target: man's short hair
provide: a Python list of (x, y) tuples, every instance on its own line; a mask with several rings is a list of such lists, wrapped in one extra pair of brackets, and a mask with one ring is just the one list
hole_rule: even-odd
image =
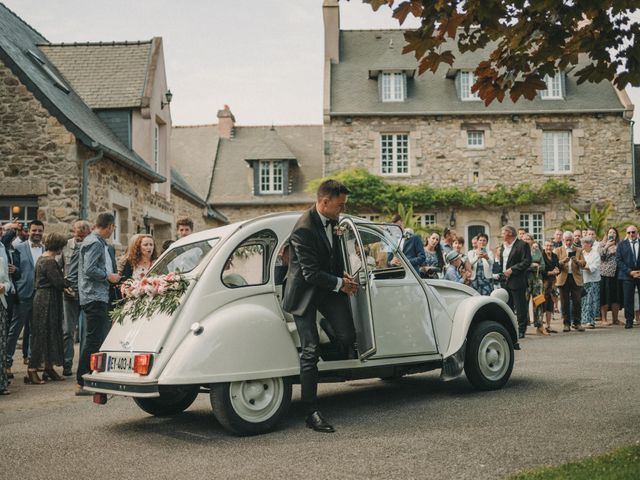
[(89, 222), (85, 220), (77, 220), (73, 225), (74, 228), (79, 228), (83, 231), (89, 231), (91, 230), (91, 226)]
[(176, 223), (176, 228), (180, 226), (188, 226), (193, 232), (194, 227), (194, 223), (192, 219), (188, 217), (184, 216), (179, 218), (178, 219)]
[(329, 179), (322, 182), (317, 190), (317, 198), (330, 197), (330, 198), (337, 197), (343, 194), (348, 195), (350, 192), (347, 187), (343, 184), (333, 179)]
[(32, 225), (41, 226), (44, 230), (44, 223), (41, 221), (36, 219), (30, 222), (28, 228), (30, 230)]
[(107, 228), (111, 225), (115, 225), (115, 218), (113, 214), (111, 213), (106, 212), (98, 215), (95, 225), (99, 228)]
[(395, 223), (403, 219), (402, 218), (402, 217), (398, 214), (394, 214), (391, 220), (392, 223)]
[(507, 225), (502, 227), (501, 231), (505, 231), (506, 230), (510, 232), (511, 234), (511, 236), (517, 236), (517, 232), (515, 228), (514, 227), (510, 225)]
[(563, 233), (563, 239), (574, 238), (574, 235), (572, 231), (571, 231), (568, 230)]

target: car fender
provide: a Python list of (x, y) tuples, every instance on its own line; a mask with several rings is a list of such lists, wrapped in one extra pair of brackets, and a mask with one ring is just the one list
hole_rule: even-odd
[(235, 301), (215, 311), (192, 328), (174, 352), (159, 377), (159, 384), (204, 384), (295, 375), (299, 374), (299, 357), (290, 333), (284, 320), (278, 313), (273, 295), (260, 295)]
[(514, 345), (517, 346), (517, 320), (511, 309), (500, 297), (500, 295), (490, 296), (482, 296), (478, 295), (469, 297), (460, 302), (455, 312), (449, 344), (442, 358), (446, 358), (456, 353), (463, 347), (469, 331), (473, 323), (483, 320), (493, 320), (504, 325), (511, 335)]

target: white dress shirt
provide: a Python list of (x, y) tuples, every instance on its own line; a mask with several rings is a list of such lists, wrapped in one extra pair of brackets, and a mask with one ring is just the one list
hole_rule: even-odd
[[(317, 212), (324, 227), (330, 245), (333, 247), (333, 234), (332, 227), (331, 223), (326, 223), (331, 221), (330, 219), (324, 216), (319, 212)], [(338, 279), (337, 285), (333, 291), (338, 292), (342, 286), (343, 281), (341, 277), (337, 277)]]

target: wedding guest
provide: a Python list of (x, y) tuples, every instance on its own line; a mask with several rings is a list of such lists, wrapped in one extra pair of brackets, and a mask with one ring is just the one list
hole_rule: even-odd
[(583, 270), (583, 286), (585, 293), (582, 299), (582, 311), (581, 320), (582, 324), (592, 329), (596, 328), (595, 322), (600, 313), (600, 294), (599, 290), (601, 278), (600, 271), (601, 260), (598, 251), (593, 246), (594, 240), (591, 236), (587, 236), (582, 239), (583, 253), (586, 264)]
[(640, 242), (638, 239), (638, 228), (634, 225), (629, 225), (626, 229), (627, 238), (619, 244), (616, 254), (618, 266), (618, 279), (622, 281), (624, 305), (625, 325), (625, 329), (629, 329), (633, 328), (634, 316), (634, 301), (636, 291), (640, 291)]
[[(531, 258), (532, 262), (528, 270), (527, 275), (526, 305), (529, 306), (529, 302), (544, 292), (543, 281), (543, 273), (545, 269), (544, 257), (539, 245), (530, 233), (525, 233), (523, 237), (524, 241), (529, 245), (531, 253)], [(534, 301), (533, 308), (533, 323), (537, 333), (544, 336), (550, 335), (543, 326), (544, 301), (536, 305)]]
[(563, 231), (559, 229), (556, 229), (554, 233), (553, 242), (552, 240), (552, 245), (554, 249), (562, 246), (563, 244), (562, 238), (563, 236)]
[(54, 365), (62, 366), (64, 362), (64, 353), (62, 328), (63, 318), (63, 298), (62, 293), (65, 286), (63, 273), (55, 257), (61, 254), (67, 242), (66, 237), (56, 233), (52, 233), (47, 236), (44, 243), (47, 250), (38, 259), (35, 272), (35, 294), (33, 300), (33, 311), (31, 327), (31, 354), (25, 384), (41, 384), (45, 383), (38, 375), (38, 368), (44, 364), (44, 370), (43, 377), (56, 381), (65, 380), (53, 369)]
[(554, 300), (558, 298), (554, 291), (556, 278), (559, 273), (560, 273), (558, 257), (553, 251), (553, 242), (550, 240), (546, 240), (544, 244), (543, 256), (544, 260), (543, 281), (545, 300), (544, 306), (546, 326), (545, 328), (548, 333), (557, 333), (557, 331), (551, 328), (551, 320), (555, 309)]
[(464, 283), (464, 279), (460, 272), (462, 265), (462, 255), (454, 250), (452, 250), (446, 254), (445, 259), (448, 264), (444, 275), (444, 279), (452, 281), (458, 283)]
[(426, 278), (438, 278), (444, 267), (444, 260), (440, 243), (440, 236), (435, 231), (426, 238), (424, 250), (425, 254), (425, 261), (420, 268), (421, 277)]
[(7, 395), (11, 393), (8, 389), (9, 381), (6, 369), (6, 356), (7, 334), (8, 316), (6, 295), (9, 291), (11, 284), (8, 269), (8, 264), (4, 258), (0, 256), (0, 395)]
[(601, 260), (600, 272), (601, 276), (600, 295), (600, 301), (601, 309), (600, 316), (603, 327), (609, 325), (607, 319), (607, 313), (610, 308), (613, 318), (612, 325), (619, 325), (619, 314), (622, 290), (620, 283), (617, 277), (617, 268), (616, 253), (619, 240), (618, 230), (613, 227), (609, 227), (605, 236), (602, 241), (598, 250)]
[(154, 240), (152, 236), (144, 234), (138, 236), (129, 250), (127, 256), (126, 260), (120, 273), (121, 277), (121, 283), (129, 279), (139, 280), (147, 274), (153, 263), (157, 258), (157, 254)]
[(469, 263), (467, 255), (465, 252), (465, 242), (464, 238), (457, 235), (453, 243), (453, 251), (455, 251), (461, 255), (461, 265), (460, 272), (463, 277), (465, 284), (469, 285), (472, 272), (471, 264)]
[(476, 248), (468, 252), (468, 260), (471, 267), (470, 286), (483, 295), (490, 295), (493, 289), (492, 275), (494, 259), (493, 252), (487, 248), (488, 240), (488, 236), (481, 232), (476, 238)]
[(192, 219), (188, 217), (180, 217), (176, 223), (176, 235), (178, 239), (185, 237), (193, 233), (194, 227), (194, 223)]
[(441, 248), (444, 256), (453, 249), (453, 243), (457, 236), (456, 232), (453, 230), (451, 230), (446, 226), (443, 231), (441, 243)]
[(556, 280), (556, 283), (560, 290), (562, 307), (562, 314), (564, 326), (563, 331), (570, 332), (572, 327), (581, 332), (585, 330), (581, 323), (581, 298), (582, 294), (583, 278), (581, 270), (585, 265), (582, 249), (575, 246), (573, 233), (567, 230), (563, 235), (563, 239), (564, 245), (555, 249), (554, 253), (558, 256), (560, 272)]

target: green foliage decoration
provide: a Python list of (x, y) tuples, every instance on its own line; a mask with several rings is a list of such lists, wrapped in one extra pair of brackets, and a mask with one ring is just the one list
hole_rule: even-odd
[[(330, 177), (341, 182), (351, 191), (347, 207), (349, 212), (358, 212), (377, 211), (389, 214), (397, 211), (398, 204), (409, 206), (414, 210), (427, 210), (435, 208), (460, 207), (472, 208), (483, 207), (514, 207), (533, 204), (544, 204), (553, 199), (568, 199), (576, 193), (576, 189), (564, 180), (549, 179), (540, 186), (534, 186), (528, 183), (523, 183), (512, 186), (498, 185), (489, 191), (478, 191), (469, 187), (461, 188), (457, 187), (435, 188), (425, 184), (410, 185), (387, 181), (362, 169), (351, 169), (338, 172)], [(321, 182), (329, 177), (311, 180), (307, 187), (307, 191), (314, 192)]]
[[(616, 221), (612, 221), (611, 218), (615, 213), (615, 209), (611, 203), (609, 203), (600, 208), (596, 205), (592, 205), (588, 212), (580, 210), (570, 205), (569, 205), (573, 218), (565, 219), (558, 227), (563, 230), (574, 230), (578, 229), (583, 230), (594, 227), (598, 240), (604, 237), (609, 227), (613, 227), (620, 231), (633, 222), (628, 220)], [(624, 237), (623, 233), (620, 237)]]

